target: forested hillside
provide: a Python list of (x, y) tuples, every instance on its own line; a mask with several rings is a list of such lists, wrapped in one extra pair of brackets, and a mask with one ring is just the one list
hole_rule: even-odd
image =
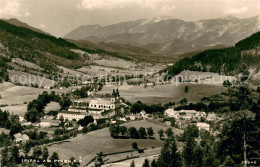
[(14, 25), (8, 23), (0, 19), (0, 44), (3, 45), (0, 59), (1, 59), (0, 70), (1, 77), (4, 78), (6, 71), (7, 66), (5, 62), (9, 59), (14, 57), (31, 62), (37, 64), (42, 68), (48, 73), (57, 71), (57, 65), (58, 65), (70, 68), (77, 68), (87, 64), (88, 56), (86, 55), (80, 55), (70, 50), (72, 49), (79, 49), (88, 53), (94, 53), (103, 55), (107, 55), (120, 58), (126, 59), (128, 58), (122, 57), (115, 53), (111, 53), (103, 50), (99, 50), (89, 49), (84, 47), (80, 47), (73, 43), (67, 41), (63, 39), (30, 30), (30, 29), (22, 27), (18, 27)]
[[(190, 58), (185, 58), (179, 61), (174, 65), (168, 68), (169, 75), (176, 75), (184, 70), (203, 71), (207, 72), (206, 71), (229, 74), (236, 74), (240, 72), (244, 69), (242, 67), (246, 65), (247, 67), (252, 66), (259, 68), (260, 57), (259, 53), (260, 39), (260, 31), (251, 36), (237, 43), (234, 47), (230, 47), (223, 49), (219, 49), (207, 50), (196, 55)], [(247, 54), (241, 54), (245, 51), (253, 50), (251, 49), (256, 49), (252, 52), (244, 52)]]

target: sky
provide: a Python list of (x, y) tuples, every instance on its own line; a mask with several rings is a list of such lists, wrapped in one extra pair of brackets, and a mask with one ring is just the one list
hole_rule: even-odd
[(82, 25), (93, 24), (107, 25), (127, 21), (131, 21), (146, 18), (158, 17), (180, 19), (187, 21), (195, 21), (203, 19), (207, 19), (223, 17), (232, 15), (239, 18), (245, 18), (260, 15), (260, 0), (0, 0), (0, 18), (15, 18), (37, 28), (39, 28), (55, 36), (62, 37), (72, 30)]

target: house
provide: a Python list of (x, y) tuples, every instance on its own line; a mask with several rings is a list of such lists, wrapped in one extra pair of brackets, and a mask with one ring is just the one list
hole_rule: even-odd
[(124, 122), (128, 121), (125, 119), (127, 118), (122, 117), (121, 119), (121, 117), (117, 120)]
[(91, 100), (89, 104), (89, 109), (97, 109), (101, 111), (106, 110), (115, 109), (115, 98), (111, 98), (110, 100), (106, 99), (97, 98), (96, 100)]
[(179, 111), (176, 111), (172, 108), (168, 108), (170, 109), (165, 110), (164, 115), (167, 117), (178, 119), (180, 118)]
[(140, 86), (146, 87), (149, 86), (155, 86), (155, 82), (143, 82), (143, 84), (142, 82)]
[(71, 105), (70, 107), (69, 105), (68, 111), (71, 112), (87, 112), (87, 107), (85, 106), (79, 106)]
[(145, 118), (149, 117), (148, 116), (148, 115), (143, 109), (140, 113), (140, 117)]
[(0, 134), (5, 133), (3, 134), (9, 135), (10, 134), (10, 130), (4, 128), (0, 128)]
[(210, 125), (206, 123), (202, 122), (198, 122), (196, 126), (197, 126), (199, 130), (203, 130), (202, 129), (209, 131), (210, 129)]
[(25, 121), (24, 117), (23, 116), (19, 116), (19, 121), (21, 122)]
[(209, 113), (206, 119), (208, 121), (215, 121), (216, 119), (216, 114), (214, 113)]
[(18, 143), (24, 143), (29, 140), (29, 139), (28, 135), (19, 133), (18, 133), (14, 135), (15, 139), (15, 142)]
[(197, 119), (201, 119), (199, 118), (205, 117), (206, 119), (206, 113), (204, 112), (197, 112), (195, 115), (196, 120)]
[(63, 112), (59, 112), (57, 117), (58, 119), (63, 118), (65, 121), (66, 119), (70, 121), (74, 120), (78, 120), (77, 121), (84, 118), (86, 116), (91, 115), (88, 113), (75, 112), (61, 111)]
[(38, 126), (43, 127), (59, 127), (60, 122), (61, 121), (57, 120), (44, 119), (42, 120), (41, 121), (38, 125)]

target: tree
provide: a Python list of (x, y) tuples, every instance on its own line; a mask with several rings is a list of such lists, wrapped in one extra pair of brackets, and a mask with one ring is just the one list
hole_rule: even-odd
[(122, 136), (125, 136), (127, 133), (127, 127), (125, 126), (120, 126), (119, 130)]
[(103, 152), (99, 152), (101, 153), (97, 153), (97, 154), (95, 162), (95, 167), (100, 167), (106, 163), (104, 162), (108, 161), (103, 159), (104, 157), (104, 156)]
[(195, 142), (193, 137), (189, 135), (186, 140), (183, 150), (183, 156), (185, 163), (186, 167), (190, 167), (194, 166), (195, 162), (194, 163), (195, 159), (195, 157), (194, 153), (195, 155), (196, 142)]
[(260, 86), (257, 87), (257, 91), (260, 95)]
[(151, 162), (151, 167), (157, 167), (157, 163), (155, 159), (154, 158)]
[(15, 146), (11, 148), (11, 156), (12, 162), (17, 163), (18, 163), (19, 159), (19, 148), (16, 146)]
[(147, 134), (150, 139), (154, 134), (154, 132), (152, 128), (153, 127), (148, 127), (150, 128), (147, 128)]
[(145, 138), (147, 134), (146, 135), (146, 131), (144, 127), (140, 127), (139, 132), (139, 134), (141, 138)]
[(171, 143), (169, 139), (166, 139), (166, 140), (161, 150), (161, 152), (158, 158), (157, 163), (158, 167), (168, 167), (172, 164), (170, 163), (172, 159), (171, 158), (171, 151), (170, 146), (171, 148)]
[(27, 155), (30, 151), (31, 147), (29, 143), (30, 142), (26, 142), (23, 147), (23, 150), (26, 157)]
[(130, 165), (130, 167), (135, 167), (135, 163), (133, 159)]
[(172, 139), (171, 148), (171, 167), (182, 167), (182, 159), (181, 155), (178, 151), (176, 143), (175, 138)]
[(1, 160), (2, 158), (1, 165), (3, 166), (7, 166), (8, 160), (8, 147), (6, 147), (2, 150), (1, 155)]
[(140, 137), (138, 132), (135, 127), (131, 127), (130, 126), (129, 131), (130, 138), (138, 139)]
[(161, 140), (163, 136), (164, 138), (164, 133), (163, 129), (160, 129), (158, 132), (160, 138)]
[(49, 156), (48, 148), (46, 146), (45, 148), (44, 146), (42, 155), (44, 160), (47, 161), (47, 160)]
[(89, 116), (85, 116), (84, 119), (80, 119), (78, 122), (78, 124), (84, 127), (88, 125), (89, 124), (94, 122), (94, 118), (90, 115)]
[(40, 147), (35, 147), (33, 150), (33, 155), (32, 156), (36, 159), (37, 159), (42, 155), (42, 151)]
[(52, 166), (55, 167), (59, 167), (60, 165), (60, 164), (58, 160), (59, 160), (59, 156), (58, 153), (54, 152), (53, 153), (49, 159), (50, 159), (51, 163)]
[(133, 142), (132, 144), (132, 148), (136, 150), (138, 149), (138, 146), (136, 142)]
[(186, 84), (184, 91), (186, 93), (190, 92), (189, 91), (189, 88)]
[(72, 167), (77, 167), (81, 164), (77, 161), (76, 162), (74, 157), (72, 157), (71, 156), (69, 165)]
[(143, 164), (143, 167), (150, 167), (149, 162), (148, 158), (147, 160), (146, 158)]
[(196, 138), (199, 137), (199, 130), (197, 126), (193, 125), (188, 125), (186, 129), (184, 131), (183, 136), (182, 134), (183, 141), (186, 141), (188, 137)]
[(120, 128), (119, 125), (113, 125), (111, 126), (110, 126), (109, 130), (111, 137), (115, 138), (116, 136), (117, 138), (120, 132)]
[(259, 147), (260, 145), (257, 141), (259, 140), (256, 136), (260, 135), (259, 127), (260, 126), (256, 124), (254, 117), (255, 119), (255, 114), (247, 110), (241, 110), (230, 115), (226, 120), (226, 121), (223, 126), (220, 136), (219, 153), (221, 155), (230, 156), (230, 158), (237, 164), (242, 162), (240, 161), (247, 162), (249, 158), (250, 159), (252, 160), (254, 159), (258, 159), (256, 155), (260, 153)]
[(188, 100), (185, 98), (184, 98), (180, 100), (180, 104), (184, 105), (187, 104)]
[(223, 83), (223, 86), (228, 87), (232, 86), (232, 84), (229, 80), (225, 80)]
[(165, 134), (166, 134), (168, 138), (172, 138), (173, 137), (173, 133), (172, 128), (168, 128), (165, 132)]

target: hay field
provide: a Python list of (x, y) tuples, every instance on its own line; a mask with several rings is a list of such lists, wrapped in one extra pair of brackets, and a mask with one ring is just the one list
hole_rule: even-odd
[[(88, 133), (84, 135), (79, 135), (78, 137), (70, 139), (63, 143), (57, 145), (53, 145), (48, 147), (50, 153), (54, 152), (54, 151), (59, 153), (60, 159), (68, 159), (73, 156), (77, 159), (81, 158), (86, 163), (94, 157), (96, 153), (103, 151), (105, 153), (109, 153), (121, 151), (131, 150), (132, 148), (131, 144), (135, 141), (141, 149), (142, 148), (160, 147), (163, 145), (163, 141), (159, 140), (144, 139), (114, 139), (110, 137), (109, 131), (108, 127), (103, 129)], [(167, 129), (167, 125), (163, 126), (159, 124), (153, 123), (146, 120), (136, 121), (124, 124), (125, 126), (130, 127), (132, 126), (138, 128), (142, 126), (145, 127), (152, 127), (155, 133), (160, 129)], [(174, 130), (176, 135), (182, 132), (179, 130)], [(154, 136), (158, 139), (158, 135), (157, 134)]]
[[(206, 96), (210, 96), (221, 93), (222, 91), (226, 91), (228, 89), (220, 85), (198, 84), (186, 83), (188, 84), (182, 83), (178, 85), (171, 84), (163, 85), (157, 85), (154, 87), (148, 87), (146, 88), (139, 86), (128, 85), (118, 86), (119, 91), (121, 96), (132, 103), (138, 101), (136, 100), (140, 100), (144, 103), (150, 104), (165, 103), (172, 101), (177, 102), (184, 98), (187, 98), (189, 102), (194, 102), (192, 103), (198, 102), (201, 100), (200, 99)], [(107, 85), (102, 89), (102, 91), (97, 93), (103, 94), (106, 93), (111, 93), (114, 87), (115, 89), (116, 87), (117, 86)], [(184, 89), (186, 85), (190, 88), (188, 93), (184, 93)]]

